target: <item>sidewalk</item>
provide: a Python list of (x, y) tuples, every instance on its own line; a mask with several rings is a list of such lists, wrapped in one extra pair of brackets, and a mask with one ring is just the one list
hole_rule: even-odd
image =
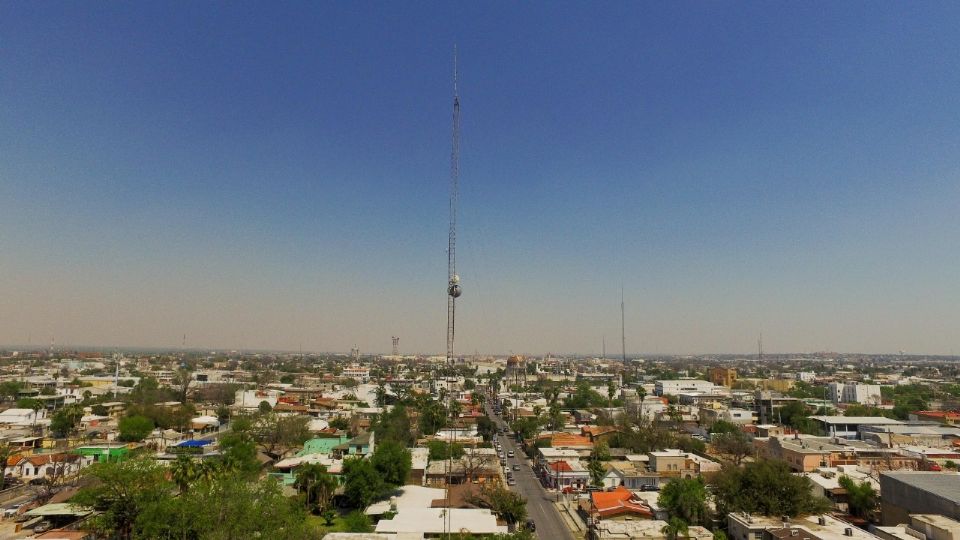
[(585, 538), (586, 532), (586, 528), (576, 511), (574, 506), (569, 508), (562, 502), (553, 502), (565, 525), (576, 538)]

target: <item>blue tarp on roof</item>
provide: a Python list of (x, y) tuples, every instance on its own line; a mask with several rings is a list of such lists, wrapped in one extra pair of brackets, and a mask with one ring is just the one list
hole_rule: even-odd
[(204, 440), (189, 440), (183, 442), (176, 445), (178, 447), (203, 447), (209, 445), (212, 441)]

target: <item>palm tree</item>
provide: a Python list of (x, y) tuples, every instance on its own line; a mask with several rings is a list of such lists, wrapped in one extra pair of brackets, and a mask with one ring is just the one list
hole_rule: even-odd
[(328, 508), (338, 484), (336, 478), (329, 474), (325, 466), (321, 464), (304, 464), (297, 471), (294, 486), (305, 495), (305, 504), (308, 509), (315, 508), (322, 513)]
[(197, 479), (198, 468), (196, 463), (189, 457), (185, 455), (180, 455), (177, 459), (171, 466), (171, 477), (178, 486), (180, 493), (185, 493), (189, 488), (190, 483)]
[(681, 519), (673, 516), (661, 530), (668, 540), (676, 540), (679, 538), (686, 538), (688, 533), (688, 525)]

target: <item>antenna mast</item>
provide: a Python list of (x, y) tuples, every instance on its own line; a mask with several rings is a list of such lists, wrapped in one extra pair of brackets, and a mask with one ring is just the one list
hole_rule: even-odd
[(621, 286), (621, 330), (622, 352), (622, 363), (626, 366), (625, 340), (625, 328), (624, 305), (624, 299), (623, 286)]
[(458, 199), (460, 135), (460, 107), (457, 83), (457, 52), (455, 46), (454, 53), (454, 69), (453, 84), (454, 90), (452, 128), (452, 143), (450, 173), (449, 224), (448, 249), (448, 309), (447, 332), (447, 351), (446, 358), (447, 364), (452, 364), (454, 360), (455, 314), (456, 298), (460, 296), (462, 292), (459, 282), (459, 277), (456, 273), (456, 223)]
[[(459, 193), (460, 110), (457, 82), (457, 50), (455, 45), (454, 53), (453, 93), (452, 140), (450, 174), (449, 221), (448, 252), (448, 295), (447, 344), (446, 363), (448, 367), (454, 363), (455, 313), (456, 299), (462, 294), (459, 277), (456, 273), (456, 222)], [(453, 463), (453, 452), (448, 455), (447, 466), (447, 484), (445, 488), (444, 529), (445, 536), (449, 539), (452, 526), (452, 521), (449, 486)], [(453, 442), (455, 445), (458, 426), (457, 414), (451, 414)], [(447, 396), (450, 401), (447, 410), (452, 412), (455, 397), (452, 392)]]

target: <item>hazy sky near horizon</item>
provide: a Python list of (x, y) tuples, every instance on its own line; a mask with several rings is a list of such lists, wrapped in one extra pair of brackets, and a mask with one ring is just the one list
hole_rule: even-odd
[(392, 334), (406, 353), (444, 351), (447, 212), (453, 44), (459, 44), (462, 139), (459, 266), (465, 292), (458, 304), (458, 352), (599, 352), (605, 335), (608, 353), (619, 352), (621, 282), (629, 353), (753, 352), (761, 329), (768, 351), (960, 352), (960, 5), (956, 3), (576, 2), (157, 2), (109, 3), (12, 1), (0, 3), (0, 343), (169, 346), (193, 347), (389, 351)]

